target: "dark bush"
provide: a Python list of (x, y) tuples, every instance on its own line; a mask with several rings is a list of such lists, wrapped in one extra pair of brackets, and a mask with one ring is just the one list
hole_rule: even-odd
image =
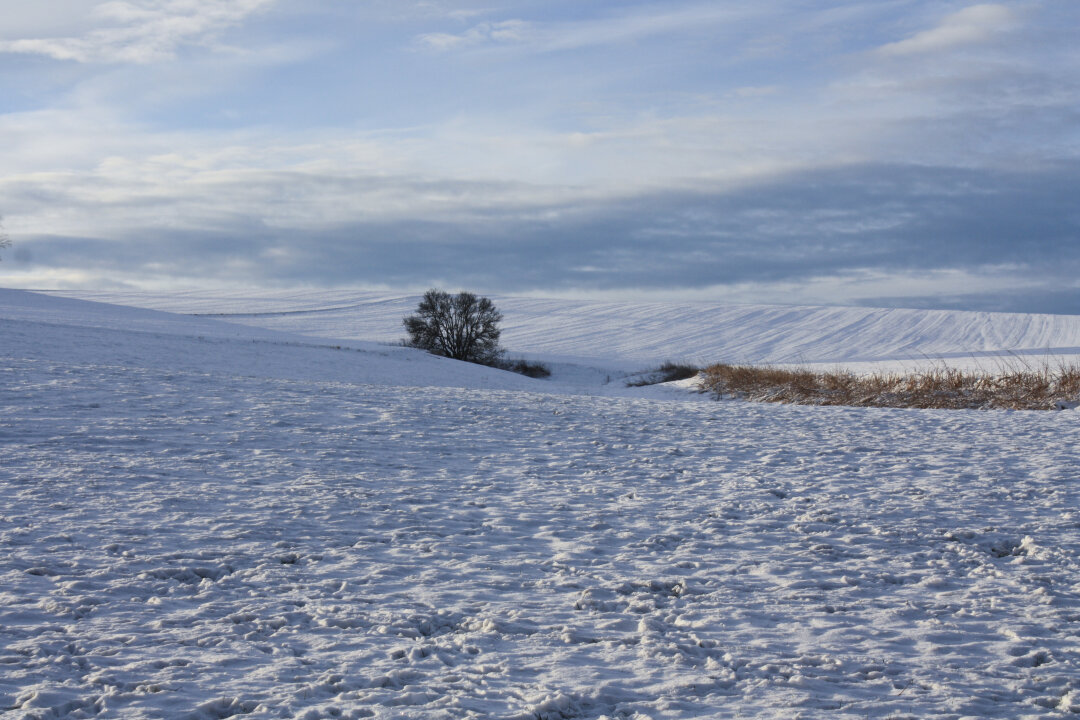
[[(11, 246), (11, 242), (7, 235), (3, 231), (2, 227), (2, 223), (0, 223), (0, 249), (5, 249)], [(0, 221), (2, 221), (1, 217)]]
[(532, 362), (522, 359), (516, 359), (514, 360), (505, 360), (495, 364), (495, 367), (527, 376), (533, 378), (546, 378), (551, 376), (551, 370), (547, 365), (537, 362)]
[(626, 383), (630, 387), (638, 387), (693, 378), (700, 372), (699, 368), (688, 364), (679, 364), (668, 361), (656, 368), (637, 378)]
[(499, 347), (501, 314), (490, 300), (467, 292), (462, 292), (454, 295), (432, 288), (425, 293), (415, 314), (405, 317), (403, 323), (409, 335), (407, 344), (449, 358), (494, 366), (500, 359), (503, 352)]

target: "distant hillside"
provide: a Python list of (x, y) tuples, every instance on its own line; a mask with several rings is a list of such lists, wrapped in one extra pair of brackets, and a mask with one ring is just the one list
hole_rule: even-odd
[[(1054, 353), (1080, 355), (1080, 316), (1064, 316), (924, 310), (685, 303), (600, 302), (492, 296), (505, 316), (503, 342), (512, 351), (531, 354), (610, 359), (646, 363), (672, 358), (701, 362), (820, 363)], [(56, 291), (51, 294), (185, 313), (198, 313), (251, 326), (329, 338), (391, 341), (402, 337), (401, 317), (415, 308), (419, 296), (381, 292), (339, 291), (206, 291), (179, 293)]]

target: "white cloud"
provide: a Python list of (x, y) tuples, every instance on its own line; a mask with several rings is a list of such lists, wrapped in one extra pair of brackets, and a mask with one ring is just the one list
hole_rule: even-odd
[(775, 95), (779, 92), (780, 88), (776, 85), (769, 85), (767, 86), (748, 86), (736, 88), (733, 93), (736, 97), (743, 98), (757, 98)]
[(513, 44), (544, 52), (632, 42), (645, 37), (734, 22), (740, 18), (767, 13), (766, 3), (751, 9), (734, 5), (696, 4), (672, 9), (670, 5), (647, 6), (645, 10), (569, 22), (526, 22), (518, 19), (499, 22), (488, 22), (477, 25), (461, 33), (429, 33), (418, 36), (415, 41), (429, 48), (442, 51), (463, 49), (482, 45)]
[(101, 0), (50, 0), (46, 2), (27, 2), (23, 0), (0, 0), (0, 16), (4, 17), (0, 25), (0, 41), (37, 37), (80, 34), (93, 22), (93, 9)]
[(477, 25), (462, 33), (457, 34), (443, 33), (433, 33), (423, 34), (417, 37), (417, 42), (429, 48), (437, 50), (450, 50), (490, 43), (511, 43), (518, 42), (524, 39), (529, 29), (529, 23), (517, 19), (498, 22), (487, 22)]
[(146, 64), (172, 59), (182, 45), (210, 45), (222, 30), (240, 22), (253, 13), (271, 4), (275, 0), (131, 0), (99, 3), (92, 10), (93, 27), (85, 27), (81, 33), (65, 36), (43, 37), (26, 37), (0, 41), (0, 52), (42, 55), (56, 59), (87, 63), (127, 63)]
[(1002, 33), (1015, 27), (1017, 20), (1014, 12), (1003, 4), (981, 4), (971, 6), (945, 17), (937, 27), (921, 32), (907, 39), (882, 46), (877, 50), (880, 54), (892, 56), (902, 56), (947, 50), (957, 47), (981, 43), (985, 42)]

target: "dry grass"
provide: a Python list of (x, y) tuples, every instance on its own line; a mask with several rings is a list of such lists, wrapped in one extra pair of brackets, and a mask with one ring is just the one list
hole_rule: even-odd
[(863, 376), (840, 370), (828, 372), (740, 365), (715, 364), (703, 370), (703, 388), (721, 397), (733, 397), (757, 401), (801, 404), (870, 407), (955, 409), (1014, 409), (1039, 410), (1059, 408), (1061, 402), (1074, 403), (1080, 400), (1080, 365), (1034, 368), (1011, 368), (1001, 372), (967, 371), (941, 366), (922, 372), (903, 374), (882, 373)]

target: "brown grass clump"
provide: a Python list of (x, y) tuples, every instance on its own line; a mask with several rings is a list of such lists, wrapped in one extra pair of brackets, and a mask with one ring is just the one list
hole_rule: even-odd
[(841, 370), (828, 372), (743, 365), (715, 364), (704, 369), (702, 387), (719, 397), (733, 397), (755, 401), (818, 405), (942, 409), (1011, 409), (1040, 410), (1060, 408), (1062, 403), (1076, 403), (1080, 398), (1080, 365), (1011, 369), (1002, 372), (966, 371), (942, 366), (925, 371), (906, 374), (881, 373), (864, 376)]

